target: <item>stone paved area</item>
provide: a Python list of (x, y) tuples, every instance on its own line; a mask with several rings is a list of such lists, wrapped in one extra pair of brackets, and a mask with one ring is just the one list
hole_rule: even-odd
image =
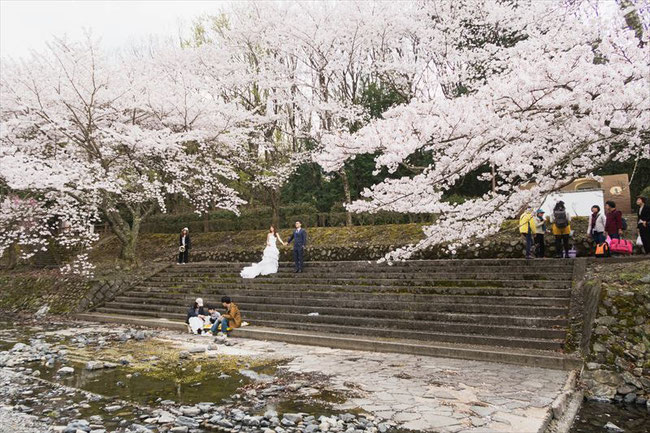
[[(0, 433), (42, 433), (48, 431), (48, 427), (46, 424), (39, 422), (37, 418), (33, 416), (13, 411), (11, 407), (0, 406)], [(0, 381), (3, 374), (0, 370)]]
[[(544, 420), (553, 401), (563, 388), (569, 373), (562, 371), (485, 362), (344, 350), (241, 339), (237, 339), (234, 347), (225, 347), (221, 353), (291, 357), (287, 366), (292, 372), (317, 373), (328, 375), (335, 390), (355, 391), (358, 396), (337, 407), (342, 410), (361, 409), (408, 429), (446, 433), (456, 432), (489, 433), (535, 433), (544, 428)], [(179, 335), (168, 336), (184, 346), (191, 346), (206, 341), (206, 337)]]

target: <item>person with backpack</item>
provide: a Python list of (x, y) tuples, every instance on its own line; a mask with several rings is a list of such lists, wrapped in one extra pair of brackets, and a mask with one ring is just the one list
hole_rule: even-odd
[(591, 209), (592, 213), (589, 218), (589, 221), (587, 229), (587, 235), (591, 237), (596, 245), (604, 243), (606, 238), (604, 232), (605, 234), (606, 221), (605, 217), (600, 211), (600, 206), (594, 205)]
[(623, 234), (624, 228), (622, 213), (616, 209), (616, 205), (615, 202), (610, 200), (605, 203), (605, 208), (606, 220), (605, 229), (606, 235), (613, 239), (621, 239)]
[(544, 235), (546, 231), (546, 222), (544, 216), (545, 212), (541, 209), (538, 209), (536, 213), (535, 222), (536, 227), (535, 242), (535, 256), (538, 258), (544, 258), (545, 254), (545, 246)]
[[(570, 250), (569, 240), (571, 232), (570, 222), (571, 220), (570, 216), (567, 212), (563, 201), (558, 201), (555, 206), (551, 217), (552, 229), (553, 234), (555, 237), (556, 255), (557, 259), (562, 257), (569, 258), (569, 248)], [(564, 250), (564, 257), (562, 253), (562, 246)]]
[(536, 233), (536, 227), (534, 218), (531, 211), (527, 210), (522, 213), (519, 222), (519, 231), (524, 237), (525, 241), (526, 249), (525, 248), (526, 259), (531, 259), (531, 251), (533, 243), (533, 239)]

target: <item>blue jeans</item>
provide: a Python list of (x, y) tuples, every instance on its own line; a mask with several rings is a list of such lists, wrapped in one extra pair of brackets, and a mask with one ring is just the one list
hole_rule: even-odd
[(617, 233), (615, 234), (609, 234), (610, 238), (613, 239), (620, 239), (620, 235)]
[(227, 334), (228, 324), (228, 319), (224, 318), (221, 318), (216, 321), (215, 322), (211, 328), (211, 332), (215, 335), (218, 331), (219, 324), (221, 324), (221, 329), (224, 334)]
[(592, 237), (595, 243), (598, 244), (605, 242), (606, 237), (605, 237), (603, 232), (599, 232), (593, 231), (592, 233)]
[(530, 233), (528, 233), (523, 236), (525, 236), (526, 244), (526, 258), (530, 258), (531, 256), (531, 250), (533, 243), (533, 235)]

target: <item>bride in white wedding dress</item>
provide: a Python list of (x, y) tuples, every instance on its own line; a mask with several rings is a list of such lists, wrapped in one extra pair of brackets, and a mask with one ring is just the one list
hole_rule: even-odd
[(263, 253), (262, 261), (253, 264), (243, 269), (240, 274), (242, 278), (254, 278), (259, 275), (268, 275), (278, 272), (279, 251), (276, 245), (276, 240), (279, 240), (283, 245), (287, 245), (282, 240), (275, 230), (275, 228), (271, 225), (266, 241), (266, 247)]

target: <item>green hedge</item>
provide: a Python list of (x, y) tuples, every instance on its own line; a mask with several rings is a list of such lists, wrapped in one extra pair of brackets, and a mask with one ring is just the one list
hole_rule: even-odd
[[(199, 215), (195, 213), (175, 214), (160, 214), (150, 217), (141, 227), (141, 233), (178, 233), (182, 227), (188, 227), (193, 232), (233, 231), (266, 229), (272, 222), (272, 212), (270, 207), (244, 208), (239, 216), (231, 212), (223, 211), (210, 212), (206, 215)], [(342, 211), (336, 211), (325, 213), (319, 213), (314, 205), (307, 204), (299, 204), (280, 208), (280, 228), (292, 227), (298, 219), (307, 227), (335, 227), (344, 226), (346, 222), (346, 213)], [(352, 214), (352, 221), (355, 226), (432, 222), (432, 217), (428, 215), (382, 212), (375, 214)]]

